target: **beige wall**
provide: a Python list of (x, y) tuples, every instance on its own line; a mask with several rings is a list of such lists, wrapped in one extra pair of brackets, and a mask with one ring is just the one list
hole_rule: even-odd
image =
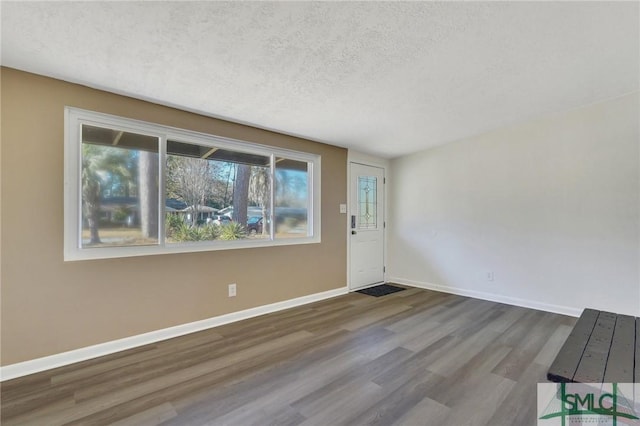
[[(181, 111), (52, 79), (3, 68), (1, 78), (2, 155), (1, 159), (2, 211), (1, 365), (7, 365), (138, 334), (341, 287), (346, 286), (346, 216), (339, 213), (339, 204), (346, 202), (347, 150)], [(92, 261), (63, 262), (63, 106), (72, 106), (197, 131), (322, 155), (322, 242), (318, 244), (167, 255)], [(227, 298), (227, 283), (238, 283), (238, 297)]]

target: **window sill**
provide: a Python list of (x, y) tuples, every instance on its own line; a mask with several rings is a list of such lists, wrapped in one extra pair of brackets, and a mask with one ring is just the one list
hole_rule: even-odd
[(316, 244), (321, 242), (320, 237), (306, 237), (304, 238), (297, 238), (259, 241), (253, 240), (245, 240), (218, 242), (196, 242), (174, 243), (168, 244), (164, 246), (154, 245), (145, 246), (111, 247), (88, 248), (80, 249), (73, 248), (65, 250), (64, 257), (65, 262), (71, 261), (94, 260), (158, 255), (190, 253), (238, 249), (247, 249), (310, 244)]

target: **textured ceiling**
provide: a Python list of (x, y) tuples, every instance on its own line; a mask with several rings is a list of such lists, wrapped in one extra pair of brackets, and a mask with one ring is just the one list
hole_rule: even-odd
[(12, 2), (2, 1), (2, 61), (3, 65), (236, 121), (388, 157), (402, 155), (510, 124), (639, 90), (639, 3), (587, 2), (413, 2), (409, 3), (355, 2)]

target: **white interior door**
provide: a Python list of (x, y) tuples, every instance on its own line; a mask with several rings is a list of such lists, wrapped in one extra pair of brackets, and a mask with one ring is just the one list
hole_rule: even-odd
[(350, 289), (356, 289), (384, 281), (384, 169), (350, 162), (350, 206), (349, 210), (350, 218), (349, 224), (350, 252)]

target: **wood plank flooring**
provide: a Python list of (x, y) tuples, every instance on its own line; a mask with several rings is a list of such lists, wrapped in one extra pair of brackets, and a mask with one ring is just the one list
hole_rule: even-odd
[(378, 298), (355, 293), (208, 330), (1, 383), (1, 422), (3, 426), (18, 425), (275, 425), (536, 425), (536, 383), (545, 381), (546, 371), (574, 325), (575, 318), (436, 292), (413, 288)]

